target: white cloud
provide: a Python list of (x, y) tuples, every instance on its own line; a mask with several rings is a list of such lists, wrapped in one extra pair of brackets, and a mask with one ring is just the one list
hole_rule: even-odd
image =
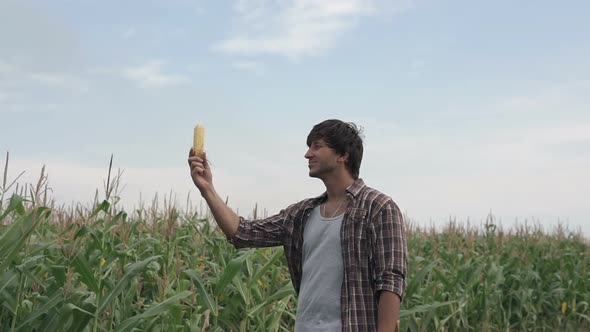
[(0, 59), (0, 84), (11, 86), (20, 86), (30, 84), (38, 84), (49, 87), (61, 88), (75, 92), (87, 92), (88, 88), (88, 84), (85, 79), (68, 73), (33, 70), (21, 65), (5, 62)]
[(17, 72), (17, 67), (14, 65), (4, 62), (0, 59), (0, 75), (5, 75), (12, 74), (16, 72)]
[[(288, 180), (283, 178), (284, 170), (277, 169), (283, 165), (272, 166), (267, 163), (264, 169), (249, 173), (238, 170), (232, 170), (222, 167), (213, 167), (216, 190), (224, 200), (228, 197), (230, 207), (247, 217), (257, 202), (261, 209), (269, 209), (273, 213), (297, 200), (309, 195), (310, 187), (309, 183), (301, 180), (306, 174), (302, 172), (298, 180), (294, 179)], [(18, 181), (20, 186), (37, 183), (42, 166), (46, 164), (46, 172), (51, 195), (58, 205), (77, 203), (85, 204), (91, 203), (98, 189), (100, 199), (104, 199), (104, 184), (107, 177), (108, 167), (98, 167), (70, 161), (54, 160), (16, 159), (12, 155), (9, 163), (8, 182), (12, 182), (17, 175), (25, 170), (25, 174)], [(187, 196), (190, 195), (190, 203), (193, 207), (203, 204), (201, 196), (191, 181), (188, 166), (150, 168), (120, 167), (123, 172), (121, 179), (120, 207), (130, 211), (139, 205), (140, 199), (149, 206), (152, 199), (157, 195), (161, 200), (164, 195), (172, 196), (179, 208), (186, 208)], [(277, 195), (271, 188), (276, 182), (280, 182), (286, 187), (291, 188), (288, 195)], [(114, 166), (113, 175), (117, 173), (119, 166)], [(265, 177), (264, 185), (260, 186), (260, 180)], [(0, 157), (0, 165), (4, 166), (4, 160)]]
[(232, 63), (232, 67), (236, 69), (245, 71), (253, 73), (259, 75), (263, 75), (266, 71), (266, 69), (263, 63), (254, 61), (237, 61)]
[(136, 33), (136, 29), (134, 26), (130, 26), (123, 31), (120, 38), (127, 39), (131, 38), (135, 36), (137, 32)]
[(421, 59), (415, 59), (410, 62), (410, 68), (414, 70), (418, 70), (424, 68), (426, 65), (425, 61)]
[[(104, 167), (99, 167), (63, 160), (48, 160), (18, 159), (11, 157), (9, 164), (8, 179), (10, 183), (20, 172), (25, 171), (24, 175), (19, 180), (19, 184), (35, 184), (38, 180), (42, 166), (46, 164), (46, 174), (48, 174), (48, 184), (52, 191), (52, 196), (58, 204), (68, 204), (72, 202), (85, 204), (92, 202), (96, 189), (104, 199), (104, 185), (108, 172), (108, 164)], [(123, 168), (123, 174), (121, 179), (122, 199), (121, 203), (129, 208), (138, 203), (139, 196), (142, 192), (142, 197), (150, 199), (157, 193), (161, 195), (166, 194), (173, 188), (176, 193), (187, 193), (190, 188), (190, 178), (188, 178), (184, 169), (176, 168), (143, 169), (133, 168)], [(112, 172), (112, 177), (118, 172), (116, 167)], [(181, 173), (186, 177), (182, 178)], [(5, 160), (2, 164), (3, 168)]]
[(524, 136), (528, 141), (540, 144), (563, 144), (590, 141), (590, 123), (577, 123), (569, 126), (558, 125), (550, 128), (536, 128), (525, 130)]
[(18, 101), (18, 102), (5, 103), (3, 106), (0, 99), (0, 113), (26, 113), (31, 112), (40, 113), (56, 113), (64, 109), (63, 105), (54, 103), (37, 104)]
[(167, 0), (152, 0), (151, 4), (162, 8), (163, 9), (168, 9), (172, 8), (176, 10), (181, 10), (185, 12), (193, 12), (200, 15), (207, 13), (206, 7), (202, 5), (207, 1), (199, 0), (177, 0), (173, 1)]
[[(69, 96), (80, 95), (84, 95), (88, 93), (90, 89), (90, 82), (86, 77), (65, 72), (53, 71), (31, 68), (25, 65), (14, 62), (8, 62), (0, 60), (0, 113), (45, 112), (54, 113), (62, 108), (62, 102), (55, 96), (62, 96), (64, 92)], [(39, 90), (43, 92), (52, 91), (47, 97), (39, 97)]]
[(334, 46), (343, 33), (352, 28), (360, 17), (374, 15), (377, 11), (379, 6), (392, 3), (396, 4), (400, 1), (342, 0), (298, 0), (284, 1), (262, 0), (238, 0), (235, 8), (239, 17), (238, 30), (233, 36), (216, 45), (215, 48), (229, 54), (248, 55), (274, 54), (295, 58), (320, 54)]
[[(437, 136), (424, 136), (418, 133), (406, 133), (396, 130), (396, 141), (390, 142), (391, 135), (380, 137), (372, 131), (367, 133), (371, 141), (366, 151), (361, 174), (368, 184), (390, 194), (411, 218), (423, 224), (434, 218), (438, 224), (444, 223), (450, 214), (462, 219), (483, 220), (490, 211), (502, 219), (505, 226), (509, 227), (516, 218), (539, 218), (548, 228), (559, 218), (570, 219), (575, 227), (583, 226), (586, 234), (590, 234), (590, 226), (584, 223), (589, 211), (585, 198), (585, 184), (590, 183), (590, 178), (586, 169), (579, 167), (581, 163), (567, 159), (553, 160), (544, 156), (537, 139), (542, 131), (523, 135), (523, 143), (497, 140), (495, 145), (480, 144), (476, 140), (456, 150), (453, 138)], [(261, 208), (273, 213), (300, 199), (319, 194), (325, 189), (320, 180), (307, 178), (302, 150), (298, 147), (284, 151), (285, 156), (269, 162), (247, 152), (234, 158), (245, 161), (244, 167), (232, 168), (231, 164), (220, 163), (213, 166), (216, 189), (223, 199), (229, 195), (230, 206), (247, 216), (257, 202)], [(35, 183), (41, 166), (46, 163), (49, 176), (49, 183), (57, 200), (62, 203), (77, 202), (84, 203), (92, 201), (96, 188), (102, 194), (104, 180), (107, 174), (106, 161), (104, 168), (62, 160), (20, 160), (12, 158), (10, 164), (9, 180), (23, 170), (28, 171), (22, 181)], [(128, 210), (138, 205), (140, 194), (148, 206), (154, 196), (175, 195), (179, 206), (184, 206), (189, 191), (193, 206), (198, 206), (202, 201), (190, 179), (187, 168), (183, 165), (155, 168), (138, 168), (115, 165), (124, 169), (122, 180), (124, 187), (121, 204)], [(585, 138), (584, 127), (576, 129), (562, 127), (553, 132), (563, 138), (556, 141)], [(447, 166), (460, 169), (456, 171), (443, 167), (437, 170), (438, 165)], [(404, 169), (409, 166), (417, 170), (410, 172)]]
[(34, 73), (29, 73), (28, 78), (33, 81), (47, 86), (58, 87), (77, 92), (84, 93), (88, 92), (89, 86), (88, 82), (84, 79), (79, 77), (67, 74), (59, 73), (36, 72)]
[(567, 101), (567, 98), (562, 91), (553, 92), (548, 92), (543, 95), (527, 96), (519, 95), (507, 98), (490, 107), (494, 112), (506, 114), (515, 112), (522, 113), (532, 113), (541, 111), (552, 110), (564, 105)]
[(577, 112), (582, 113), (588, 113), (590, 105), (590, 100), (589, 96), (586, 92), (590, 87), (590, 82), (586, 80), (571, 80), (571, 81), (552, 83), (554, 84), (544, 84), (537, 82), (528, 82), (529, 84), (523, 84), (523, 89), (530, 89), (525, 93), (516, 91), (513, 95), (506, 96), (502, 99), (485, 107), (484, 111), (502, 116), (517, 115), (528, 115), (533, 116), (544, 113), (553, 114)]
[[(461, 222), (470, 217), (472, 221), (484, 220), (489, 211), (501, 218), (505, 226), (510, 227), (515, 219), (536, 218), (546, 227), (550, 229), (558, 219), (571, 221), (571, 227), (582, 227), (586, 235), (590, 236), (590, 224), (585, 223), (590, 210), (585, 200), (585, 188), (590, 187), (590, 154), (583, 152), (590, 150), (590, 121), (582, 119), (577, 121), (565, 118), (558, 122), (528, 123), (518, 126), (491, 125), (480, 132), (444, 128), (436, 129), (405, 127), (401, 124), (381, 122), (368, 118), (356, 120), (367, 127), (365, 153), (361, 175), (367, 182), (391, 194), (409, 216), (420, 223), (434, 219), (439, 226), (447, 220), (445, 216), (455, 215)], [(507, 123), (511, 123), (510, 112), (503, 116)], [(519, 107), (520, 111), (527, 114), (527, 110)], [(530, 106), (535, 110), (539, 103)], [(559, 105), (553, 109), (563, 109)]]
[(188, 80), (184, 77), (176, 75), (171, 75), (163, 73), (162, 70), (163, 61), (151, 61), (143, 65), (137, 67), (133, 67), (125, 69), (123, 74), (125, 78), (134, 81), (139, 84), (140, 87), (145, 88), (161, 88), (179, 84), (186, 83)]

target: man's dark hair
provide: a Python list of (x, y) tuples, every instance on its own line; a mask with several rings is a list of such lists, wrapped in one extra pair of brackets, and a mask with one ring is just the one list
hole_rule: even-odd
[(325, 141), (327, 145), (333, 149), (340, 155), (347, 153), (349, 156), (345, 165), (355, 180), (359, 178), (359, 172), (363, 154), (363, 144), (361, 136), (362, 129), (352, 122), (345, 122), (335, 119), (330, 119), (315, 125), (312, 129), (307, 138), (307, 146), (310, 147), (313, 142), (322, 139)]

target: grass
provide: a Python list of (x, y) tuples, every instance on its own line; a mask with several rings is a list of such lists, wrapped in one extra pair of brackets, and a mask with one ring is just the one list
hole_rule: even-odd
[[(0, 331), (292, 331), (297, 300), (289, 279), (281, 248), (236, 251), (213, 224), (206, 211), (178, 210), (169, 198), (161, 207), (155, 199), (151, 206), (127, 212), (117, 207), (120, 173), (105, 183), (105, 198), (88, 205), (58, 206), (48, 197), (47, 178), (43, 171), (36, 185), (16, 187), (16, 181), (8, 183), (5, 168), (0, 204)], [(550, 234), (534, 224), (504, 231), (490, 218), (482, 228), (449, 223), (441, 232), (408, 224), (409, 276), (400, 316), (400, 331), (590, 331), (590, 252), (587, 241), (581, 235), (559, 228)], [(15, 195), (4, 197), (13, 184)]]

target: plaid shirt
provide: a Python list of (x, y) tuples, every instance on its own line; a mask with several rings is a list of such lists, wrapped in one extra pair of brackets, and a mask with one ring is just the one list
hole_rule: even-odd
[[(363, 180), (359, 179), (347, 188), (347, 193), (352, 202), (345, 213), (340, 232), (344, 269), (343, 284), (341, 294), (341, 315), (343, 331), (375, 331), (377, 328), (379, 292), (383, 290), (394, 292), (402, 298), (405, 287), (405, 277), (407, 269), (407, 249), (405, 228), (400, 210), (390, 197), (364, 184)], [(318, 197), (307, 199), (294, 204), (281, 211), (276, 215), (261, 220), (247, 221), (241, 217), (237, 233), (230, 241), (236, 248), (283, 246), (293, 285), (298, 295), (302, 276), (303, 238), (304, 228), (312, 210), (327, 200), (327, 193)]]

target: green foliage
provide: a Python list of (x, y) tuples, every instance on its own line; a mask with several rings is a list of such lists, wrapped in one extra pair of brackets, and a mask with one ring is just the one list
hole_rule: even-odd
[[(91, 209), (64, 210), (47, 208), (14, 195), (0, 207), (0, 331), (292, 331), (297, 299), (289, 279), (282, 248), (236, 251), (209, 221), (192, 213), (181, 215), (173, 208), (140, 211), (132, 217), (103, 201)], [(587, 242), (579, 236), (560, 232), (549, 235), (533, 228), (506, 233), (489, 224), (483, 232), (450, 227), (442, 232), (429, 232), (408, 227), (409, 273), (400, 316), (400, 331), (590, 331), (590, 257)]]
[(400, 315), (401, 331), (590, 331), (589, 309), (590, 297), (590, 250), (585, 239), (575, 234), (567, 234), (561, 229), (550, 235), (535, 227), (520, 228), (508, 233), (501, 232), (492, 224), (487, 224), (483, 234), (474, 229), (458, 228), (453, 223), (442, 232), (413, 231), (408, 240), (410, 272), (407, 289)]
[(216, 228), (211, 227), (206, 218), (200, 218), (193, 215), (182, 223), (176, 211), (158, 211), (150, 216), (149, 220), (139, 217), (131, 221), (125, 212), (116, 212), (108, 201), (104, 201), (84, 213), (79, 209), (69, 212), (39, 207), (15, 194), (0, 213), (0, 331), (202, 331), (288, 331), (293, 325), (295, 303), (294, 292), (287, 275), (281, 248), (237, 252)]

